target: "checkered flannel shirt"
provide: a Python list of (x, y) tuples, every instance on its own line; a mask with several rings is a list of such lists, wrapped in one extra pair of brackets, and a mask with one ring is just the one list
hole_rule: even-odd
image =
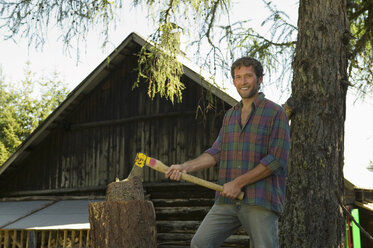
[[(260, 163), (273, 171), (272, 175), (255, 183), (246, 186), (241, 189), (245, 192), (244, 202), (249, 205), (257, 205), (262, 206), (279, 214), (283, 212), (285, 195), (286, 166), (288, 158), (290, 142), (289, 137), (289, 126), (288, 119), (284, 110), (277, 104), (265, 98), (263, 93), (259, 93), (252, 104), (252, 110), (245, 125), (241, 127), (241, 115), (242, 101), (226, 112), (223, 120), (223, 124), (218, 136), (212, 147), (205, 151), (215, 158), (219, 167), (218, 183), (222, 185), (251, 170)], [(227, 203), (233, 203), (231, 199), (216, 194), (216, 204)]]

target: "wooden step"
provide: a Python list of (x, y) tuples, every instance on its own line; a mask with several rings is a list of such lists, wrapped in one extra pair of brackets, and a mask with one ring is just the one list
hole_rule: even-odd
[[(157, 237), (157, 247), (165, 247), (167, 244), (167, 247), (171, 246), (189, 246), (194, 234), (184, 233), (159, 233)], [(221, 247), (240, 247), (245, 248), (249, 247), (249, 237), (246, 235), (231, 235), (223, 244)]]
[(202, 221), (205, 216), (210, 209), (210, 207), (196, 207), (190, 206), (192, 207), (159, 207), (155, 208), (156, 215), (156, 219), (159, 220), (197, 220)]
[[(157, 221), (157, 232), (160, 233), (195, 233), (201, 222), (202, 221), (174, 221), (165, 220), (161, 221)], [(245, 231), (241, 226), (236, 232), (235, 235), (247, 235)]]
[(145, 193), (150, 196), (150, 200), (157, 199), (170, 199), (181, 198), (185, 199), (192, 198), (208, 198), (213, 199), (215, 195), (215, 191), (213, 190), (207, 189), (198, 185), (187, 183), (183, 183), (175, 182), (177, 183), (170, 182), (161, 183), (144, 184)]
[(147, 190), (145, 195), (149, 195), (150, 200), (157, 199), (175, 199), (175, 196), (180, 199), (181, 198), (187, 199), (190, 198), (209, 198), (213, 199), (215, 196), (215, 192), (198, 191), (183, 191), (181, 190), (176, 192), (164, 191), (156, 191), (150, 192)]
[(206, 206), (210, 207), (214, 204), (214, 199), (212, 198), (181, 198), (177, 199), (151, 199), (155, 207), (166, 207), (193, 206)]
[(162, 221), (157, 221), (157, 232), (160, 233), (190, 233), (194, 234), (196, 231), (201, 222), (197, 220), (193, 221), (186, 220), (184, 221), (176, 221), (164, 220)]

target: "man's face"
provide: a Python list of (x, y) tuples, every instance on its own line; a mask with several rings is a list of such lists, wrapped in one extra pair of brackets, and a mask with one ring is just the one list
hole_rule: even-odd
[(261, 77), (258, 79), (252, 66), (241, 66), (241, 67), (234, 69), (234, 77), (233, 81), (236, 88), (239, 94), (243, 99), (247, 98), (251, 98), (255, 96), (258, 92), (260, 84), (261, 83), (263, 78)]

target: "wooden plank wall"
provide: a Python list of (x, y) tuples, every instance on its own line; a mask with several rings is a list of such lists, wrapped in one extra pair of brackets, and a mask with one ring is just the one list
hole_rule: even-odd
[[(52, 129), (50, 134), (37, 146), (32, 148), (31, 154), (19, 165), (20, 170), (16, 170), (13, 177), (7, 184), (7, 192), (27, 190), (39, 190), (104, 186), (118, 178), (123, 179), (127, 176), (133, 165), (136, 153), (143, 152), (162, 161), (167, 164), (178, 163), (195, 157), (212, 145), (219, 131), (223, 114), (230, 107), (221, 100), (214, 98), (214, 108), (208, 108), (207, 96), (208, 92), (185, 76), (181, 79), (187, 87), (183, 94), (183, 102), (174, 104), (159, 97), (152, 100), (146, 95), (147, 89), (146, 84), (132, 90), (132, 86), (136, 79), (136, 57), (128, 56), (128, 59), (111, 72), (109, 77), (97, 86), (91, 93), (84, 96), (64, 119), (60, 120), (60, 124)], [(144, 173), (145, 181), (150, 182), (161, 181), (165, 176), (145, 168)], [(209, 180), (216, 180), (216, 170), (212, 169), (197, 174)]]

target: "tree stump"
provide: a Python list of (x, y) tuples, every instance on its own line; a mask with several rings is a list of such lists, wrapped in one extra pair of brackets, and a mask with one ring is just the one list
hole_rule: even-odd
[(105, 202), (95, 202), (89, 204), (89, 219), (91, 227), (91, 237), (92, 247), (101, 248), (123, 247), (130, 248), (139, 248), (156, 247), (156, 222), (154, 206), (152, 202), (144, 200), (144, 195), (141, 180), (137, 177), (132, 177), (121, 181), (112, 183), (108, 185), (107, 193)]
[(122, 181), (114, 182), (109, 184), (107, 189), (106, 196), (106, 201), (118, 201), (139, 200), (144, 200), (144, 195), (142, 183), (140, 178), (138, 177), (131, 177)]

